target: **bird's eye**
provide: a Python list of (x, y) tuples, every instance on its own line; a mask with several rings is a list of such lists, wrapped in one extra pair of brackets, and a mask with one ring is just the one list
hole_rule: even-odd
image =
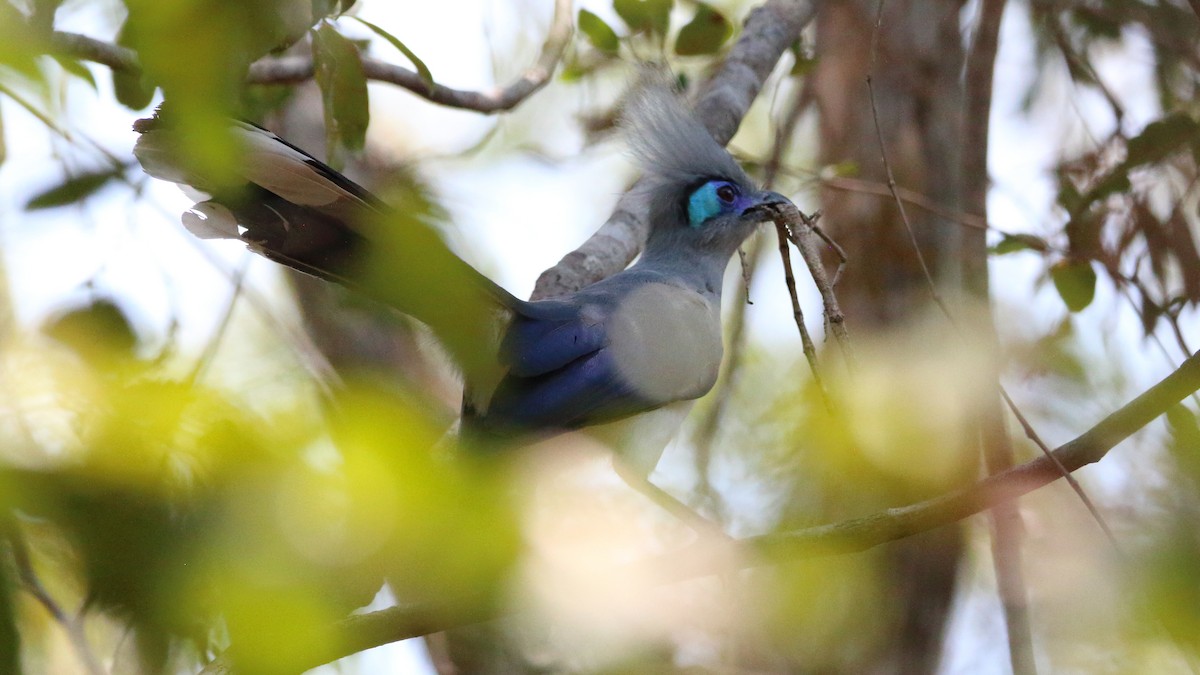
[(731, 184), (723, 184), (716, 189), (716, 194), (721, 201), (725, 203), (733, 203), (737, 195), (736, 189)]

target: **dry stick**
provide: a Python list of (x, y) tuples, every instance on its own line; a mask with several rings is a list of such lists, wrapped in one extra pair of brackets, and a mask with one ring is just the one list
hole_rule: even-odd
[[(768, 565), (808, 558), (851, 554), (959, 521), (1061, 479), (1061, 470), (1074, 471), (1103, 459), (1110, 450), (1200, 388), (1200, 353), (1185, 360), (1178, 369), (1082, 434), (1041, 457), (993, 475), (961, 489), (927, 500), (849, 520), (795, 531), (746, 538), (729, 545), (758, 553), (757, 557), (735, 557), (739, 550), (722, 549), (731, 555), (712, 555), (711, 542), (693, 545), (635, 565), (634, 574), (643, 575), (650, 569), (662, 583), (672, 583), (728, 572), (731, 559), (740, 567)], [(507, 613), (493, 601), (467, 601), (450, 603), (468, 609), (451, 616), (442, 607), (429, 605), (399, 606), (347, 618), (333, 625), (335, 644), (298, 667), (311, 668), (377, 646), (497, 617)], [(231, 657), (226, 653), (201, 671), (206, 675), (233, 673)]]
[(822, 378), (817, 360), (815, 346), (805, 324), (802, 308), (799, 301), (788, 245), (788, 237), (786, 227), (780, 219), (775, 222), (776, 231), (780, 256), (783, 263), (785, 279), (793, 311), (793, 317), (799, 331), (805, 356), (809, 364), (813, 377), (814, 382), (820, 393), (825, 407), (832, 413), (834, 408)]
[[(792, 205), (782, 205), (775, 208), (784, 224), (790, 239), (798, 248), (806, 264), (823, 301), (826, 328), (833, 336), (842, 352), (848, 369), (852, 372), (856, 366), (856, 362), (845, 322), (845, 317), (837, 300), (833, 289), (841, 275), (846, 259), (844, 250), (816, 227), (816, 221), (819, 215), (808, 216)], [(813, 237), (814, 234), (836, 251), (841, 260), (833, 282), (829, 280)]]

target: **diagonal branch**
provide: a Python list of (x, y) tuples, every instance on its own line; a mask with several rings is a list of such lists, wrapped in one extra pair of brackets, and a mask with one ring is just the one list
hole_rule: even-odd
[[(1058, 463), (1071, 472), (1103, 459), (1110, 450), (1200, 388), (1200, 352), (1187, 359), (1177, 370), (1076, 438), (1058, 447), (1050, 454), (982, 479), (974, 485), (928, 500), (845, 521), (794, 531), (746, 538), (731, 543), (757, 554), (754, 558), (713, 555), (713, 542), (703, 542), (642, 563), (665, 584), (726, 572), (730, 559), (738, 559), (748, 566), (760, 566), (808, 558), (857, 553), (882, 544), (948, 525), (1026, 494), (1062, 478)], [(483, 601), (454, 603), (470, 610), (452, 617), (430, 606), (400, 606), (346, 618), (333, 627), (335, 646), (313, 658), (310, 668), (374, 647), (504, 615), (504, 609)], [(228, 653), (209, 664), (201, 675), (234, 673)]]
[[(722, 145), (728, 143), (770, 73), (786, 49), (796, 40), (815, 14), (815, 3), (810, 0), (769, 0), (752, 10), (745, 23), (742, 34), (716, 72), (703, 86), (694, 108), (697, 118)], [(572, 292), (621, 270), (638, 254), (649, 228), (634, 199), (628, 191), (619, 201), (606, 222), (584, 243), (541, 274), (535, 285), (533, 299), (553, 297)]]

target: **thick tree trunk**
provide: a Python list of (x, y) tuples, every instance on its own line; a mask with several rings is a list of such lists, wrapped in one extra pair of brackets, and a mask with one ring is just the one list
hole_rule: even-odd
[[(960, 27), (961, 0), (892, 0), (885, 5), (872, 69), (872, 39), (878, 7), (877, 0), (822, 3), (817, 22), (817, 66), (809, 84), (819, 112), (822, 164), (846, 166), (857, 179), (884, 185), (889, 181), (880, 148), (881, 139), (898, 186), (920, 193), (943, 207), (959, 209), (961, 194), (959, 146), (962, 126), (962, 72), (964, 57)], [(964, 236), (961, 226), (920, 209), (906, 209), (913, 232), (909, 234), (893, 198), (827, 187), (821, 192), (822, 222), (848, 254), (849, 263), (837, 293), (857, 340), (879, 341), (934, 312), (929, 284), (912, 242), (915, 237), (940, 294), (952, 299), (961, 295)], [(946, 621), (950, 612), (963, 546), (962, 528), (949, 527), (886, 547), (877, 554), (883, 557), (891, 607), (879, 608), (879, 615), (893, 617), (894, 625), (844, 667), (846, 673), (931, 673), (937, 669)], [(855, 493), (846, 497), (852, 504), (829, 505), (835, 512), (879, 505), (877, 499), (896, 505), (931, 496), (911, 486), (856, 476)], [(870, 74), (878, 117), (878, 131), (867, 81)], [(970, 477), (971, 460), (964, 458), (963, 477)], [(964, 457), (970, 457), (969, 439), (963, 438)]]

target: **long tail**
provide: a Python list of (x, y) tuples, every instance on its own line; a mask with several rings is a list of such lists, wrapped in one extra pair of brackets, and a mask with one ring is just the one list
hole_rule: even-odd
[(238, 239), (260, 255), (300, 271), (354, 288), (430, 325), (467, 370), (495, 336), (494, 313), (523, 306), (520, 301), (453, 254), (429, 225), (388, 206), (365, 189), (312, 156), (265, 129), (245, 122), (231, 122), (231, 131), (245, 150), (233, 176), (204, 177), (182, 167), (186, 141), (157, 115), (134, 124), (140, 135), (133, 152), (149, 176), (177, 183), (198, 202), (182, 218), (184, 226), (198, 237)]

